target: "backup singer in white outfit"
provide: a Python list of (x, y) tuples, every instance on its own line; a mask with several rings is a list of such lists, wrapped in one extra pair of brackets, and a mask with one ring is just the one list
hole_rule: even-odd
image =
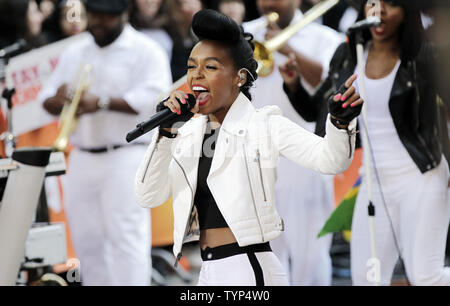
[[(70, 141), (75, 147), (70, 156), (65, 192), (65, 208), (77, 257), (80, 259), (82, 281), (84, 285), (146, 285), (150, 283), (151, 263), (150, 251), (151, 247), (151, 239), (149, 210), (143, 210), (136, 203), (133, 191), (133, 179), (140, 160), (145, 152), (145, 145), (126, 145), (125, 136), (139, 122), (147, 118), (155, 109), (155, 102), (160, 94), (170, 87), (171, 81), (169, 64), (166, 53), (155, 43), (136, 31), (130, 25), (125, 25), (114, 40), (105, 46), (99, 46), (97, 31), (94, 36), (89, 35), (82, 41), (73, 46), (62, 54), (55, 71), (39, 96), (47, 110), (57, 114), (52, 108), (55, 98), (61, 91), (61, 85), (73, 83), (79, 65), (91, 64), (93, 81), (80, 109), (81, 113), (77, 129)], [(98, 105), (93, 106), (86, 101), (92, 96), (91, 101), (98, 102), (98, 97), (106, 97), (111, 100), (109, 109), (99, 109)], [(94, 19), (107, 17), (97, 17), (98, 4), (104, 1), (88, 1), (91, 10), (88, 16), (92, 24)], [(105, 11), (119, 4), (123, 1), (107, 1)], [(121, 147), (94, 153), (92, 149), (115, 146)], [(149, 137), (140, 140), (149, 143)]]
[[(289, 275), (290, 283), (294, 285), (331, 285), (331, 260), (329, 254), (331, 243), (331, 237), (324, 237), (318, 240), (317, 235), (332, 211), (334, 206), (333, 185), (332, 176), (326, 176), (301, 167), (284, 158), (280, 158), (278, 169), (278, 180), (276, 184), (276, 194), (278, 210), (286, 225), (286, 229), (281, 237), (271, 242), (274, 251), (280, 258)], [(328, 73), (329, 62), (337, 46), (344, 40), (344, 36), (329, 28), (316, 23), (312, 23), (297, 33), (288, 41), (288, 45), (296, 52), (319, 65), (322, 72), (314, 79), (306, 76), (311, 70), (306, 65), (300, 64), (306, 73), (301, 79), (303, 86), (312, 94), (319, 83)], [(251, 91), (255, 99), (254, 106), (259, 107), (274, 104), (280, 107), (286, 117), (310, 131), (314, 131), (314, 125), (305, 121), (293, 108), (283, 90), (283, 80), (277, 68), (289, 59), (280, 52), (274, 52), (275, 69), (272, 74), (267, 77), (258, 79)], [(294, 24), (303, 18), (303, 14), (297, 8), (301, 1), (285, 0), (274, 2), (260, 0), (256, 2), (261, 12), (266, 14), (272, 11), (279, 13), (280, 17), (279, 23), (283, 23), (283, 16), (293, 14), (286, 24)], [(246, 32), (252, 33), (257, 41), (264, 41), (268, 30), (260, 26), (264, 17), (243, 24)]]
[[(359, 88), (360, 81), (364, 80), (366, 89), (367, 125), (369, 143), (363, 140), (363, 152), (372, 152), (370, 162), (373, 197), (376, 259), (372, 258), (371, 238), (369, 232), (367, 183), (369, 178), (362, 167), (362, 182), (358, 195), (353, 217), (351, 245), (351, 264), (352, 280), (355, 285), (372, 285), (376, 282), (386, 285), (390, 285), (394, 266), (400, 256), (403, 260), (407, 278), (412, 285), (450, 285), (450, 268), (444, 267), (445, 243), (450, 217), (450, 202), (448, 198), (448, 182), (449, 172), (447, 162), (443, 156), (442, 146), (448, 146), (448, 134), (438, 135), (439, 124), (437, 96), (439, 92), (434, 76), (434, 50), (426, 41), (419, 11), (406, 0), (381, 1), (381, 26), (361, 31), (367, 56), (363, 61), (364, 75), (360, 75), (355, 87)], [(292, 102), (303, 115), (316, 118), (318, 126), (316, 132), (322, 135), (330, 105), (323, 102), (351, 75), (358, 69), (355, 48), (355, 38), (353, 33), (349, 38), (349, 42), (339, 46), (331, 62), (329, 75), (314, 97), (310, 97), (292, 78), (288, 79), (283, 71)], [(365, 19), (372, 8), (371, 2), (362, 0), (357, 21)], [(382, 279), (377, 280), (375, 270), (379, 265)], [(364, 122), (359, 120), (361, 133), (365, 133)], [(341, 99), (346, 100), (345, 94)]]
[[(450, 210), (447, 185), (449, 170), (446, 160), (442, 158), (440, 164), (434, 169), (422, 174), (413, 161), (398, 136), (389, 108), (389, 102), (395, 79), (402, 61), (398, 60), (393, 70), (385, 77), (378, 79), (371, 79), (365, 76), (364, 80), (366, 89), (368, 137), (373, 154), (371, 167), (373, 192), (374, 196), (373, 202), (376, 206), (376, 247), (380, 264), (381, 285), (390, 285), (394, 269), (400, 254), (405, 263), (409, 280), (413, 284), (435, 284), (450, 285), (450, 268), (442, 268)], [(367, 208), (368, 203), (367, 176), (362, 167), (362, 182), (358, 195), (353, 218), (351, 243), (353, 247), (351, 255), (353, 282), (358, 285), (370, 285), (374, 283), (367, 276), (367, 262), (371, 258)], [(362, 148), (369, 148), (363, 137)]]
[[(381, 1), (381, 25), (364, 32), (366, 55), (364, 62), (365, 77), (359, 76), (365, 83), (366, 95), (368, 143), (363, 141), (363, 152), (372, 151), (371, 167), (373, 196), (372, 201), (375, 207), (375, 235), (376, 251), (380, 266), (380, 284), (390, 285), (394, 268), (400, 255), (403, 261), (408, 281), (413, 285), (441, 285), (450, 286), (450, 267), (444, 267), (446, 239), (450, 215), (450, 202), (448, 196), (448, 186), (449, 170), (447, 162), (442, 153), (441, 145), (438, 133), (437, 99), (438, 91), (432, 70), (434, 53), (425, 39), (420, 12), (410, 5), (410, 1), (403, 0)], [(367, 185), (367, 174), (362, 167), (362, 182), (358, 195), (353, 217), (351, 247), (351, 260), (352, 280), (355, 285), (373, 285), (374, 279), (368, 276), (368, 262), (372, 257), (370, 244), (367, 208), (368, 204)], [(365, 19), (371, 7), (363, 1), (359, 14), (359, 20)]]

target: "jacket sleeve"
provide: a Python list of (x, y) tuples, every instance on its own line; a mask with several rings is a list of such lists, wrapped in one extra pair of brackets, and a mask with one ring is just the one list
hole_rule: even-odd
[(352, 161), (355, 147), (356, 119), (351, 122), (347, 130), (339, 129), (332, 124), (328, 116), (326, 123), (326, 133), (325, 137), (321, 137), (309, 132), (296, 124), (287, 118), (280, 115), (272, 115), (269, 120), (269, 125), (272, 143), (281, 155), (291, 160), (299, 165), (319, 172), (323, 174), (339, 174), (346, 170), (350, 165)]
[(137, 202), (143, 207), (147, 207), (151, 208), (156, 207), (166, 202), (171, 195), (171, 182), (169, 174), (169, 165), (172, 158), (171, 148), (175, 140), (164, 137), (159, 138), (159, 133), (155, 133), (152, 141), (148, 148), (146, 153), (137, 171), (135, 178), (135, 194)]

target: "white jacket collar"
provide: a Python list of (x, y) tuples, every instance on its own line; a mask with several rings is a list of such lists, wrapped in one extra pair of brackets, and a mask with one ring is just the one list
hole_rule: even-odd
[[(250, 115), (255, 111), (255, 109), (250, 100), (241, 92), (231, 106), (229, 110), (226, 115), (221, 128), (232, 134), (235, 134), (239, 136), (243, 136), (246, 134), (241, 131), (245, 131)], [(207, 120), (207, 115), (202, 115), (192, 119), (186, 124), (179, 129), (179, 133), (181, 137), (187, 136), (193, 132), (205, 128)]]
[(255, 111), (255, 109), (250, 100), (241, 92), (230, 108), (222, 124), (222, 129), (232, 134), (239, 136), (243, 136), (246, 134), (241, 131), (245, 131), (251, 114)]

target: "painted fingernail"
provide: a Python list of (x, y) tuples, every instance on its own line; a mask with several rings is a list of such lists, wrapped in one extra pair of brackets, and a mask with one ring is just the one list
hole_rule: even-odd
[(336, 100), (337, 98), (338, 102), (340, 100), (342, 95), (341, 94), (337, 94), (335, 97)]
[(343, 95), (340, 100), (343, 101), (344, 101), (348, 98), (347, 97)]
[(353, 107), (356, 106), (356, 103), (353, 103), (349, 106)]
[(182, 103), (185, 104), (186, 104), (186, 99), (183, 99)]
[(346, 104), (342, 104), (342, 108), (347, 108), (348, 105)]

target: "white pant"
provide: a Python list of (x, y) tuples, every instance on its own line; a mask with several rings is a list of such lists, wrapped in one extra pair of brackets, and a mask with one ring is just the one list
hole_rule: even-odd
[(139, 163), (145, 152), (145, 146), (131, 145), (106, 153), (99, 153), (95, 154), (74, 150), (71, 154), (65, 189), (65, 203), (67, 217), (76, 254), (80, 261), (82, 281), (84, 285), (150, 285), (151, 269), (151, 254), (150, 217), (148, 209), (144, 209), (137, 204), (134, 198), (134, 178)]
[(330, 255), (330, 250), (332, 239), (332, 234), (321, 238), (317, 238), (318, 234), (333, 210), (333, 177), (324, 175), (298, 166), (284, 158), (280, 158), (278, 170), (278, 179), (276, 185), (276, 197), (277, 209), (285, 224), (285, 229), (281, 236), (275, 239), (270, 243), (274, 252), (278, 257), (287, 272), (290, 285), (301, 286), (315, 285), (320, 286), (331, 285), (332, 273), (332, 267)]
[[(375, 236), (377, 257), (380, 262), (380, 280), (382, 285), (390, 285), (393, 271), (399, 255), (395, 244), (394, 237), (388, 217), (391, 218), (396, 239), (405, 264), (407, 276), (412, 285), (450, 285), (450, 268), (444, 268), (445, 249), (448, 226), (450, 219), (450, 207), (447, 186), (449, 172), (447, 163), (443, 157), (441, 164), (436, 168), (423, 174), (414, 166), (409, 169), (403, 170), (394, 168), (380, 173), (382, 188), (388, 212), (388, 216), (383, 204), (378, 184), (374, 177), (373, 186), (375, 213)], [(352, 278), (354, 285), (373, 285), (373, 280), (367, 278), (370, 267), (366, 266), (371, 256), (367, 205), (367, 186), (364, 178), (359, 192), (353, 217), (351, 247), (351, 262)]]
[[(203, 260), (197, 286), (255, 286), (257, 275), (251, 263), (247, 254), (239, 254), (221, 259), (206, 261)], [(262, 270), (265, 286), (287, 286), (288, 282), (283, 267), (273, 252), (260, 252), (254, 254)]]

